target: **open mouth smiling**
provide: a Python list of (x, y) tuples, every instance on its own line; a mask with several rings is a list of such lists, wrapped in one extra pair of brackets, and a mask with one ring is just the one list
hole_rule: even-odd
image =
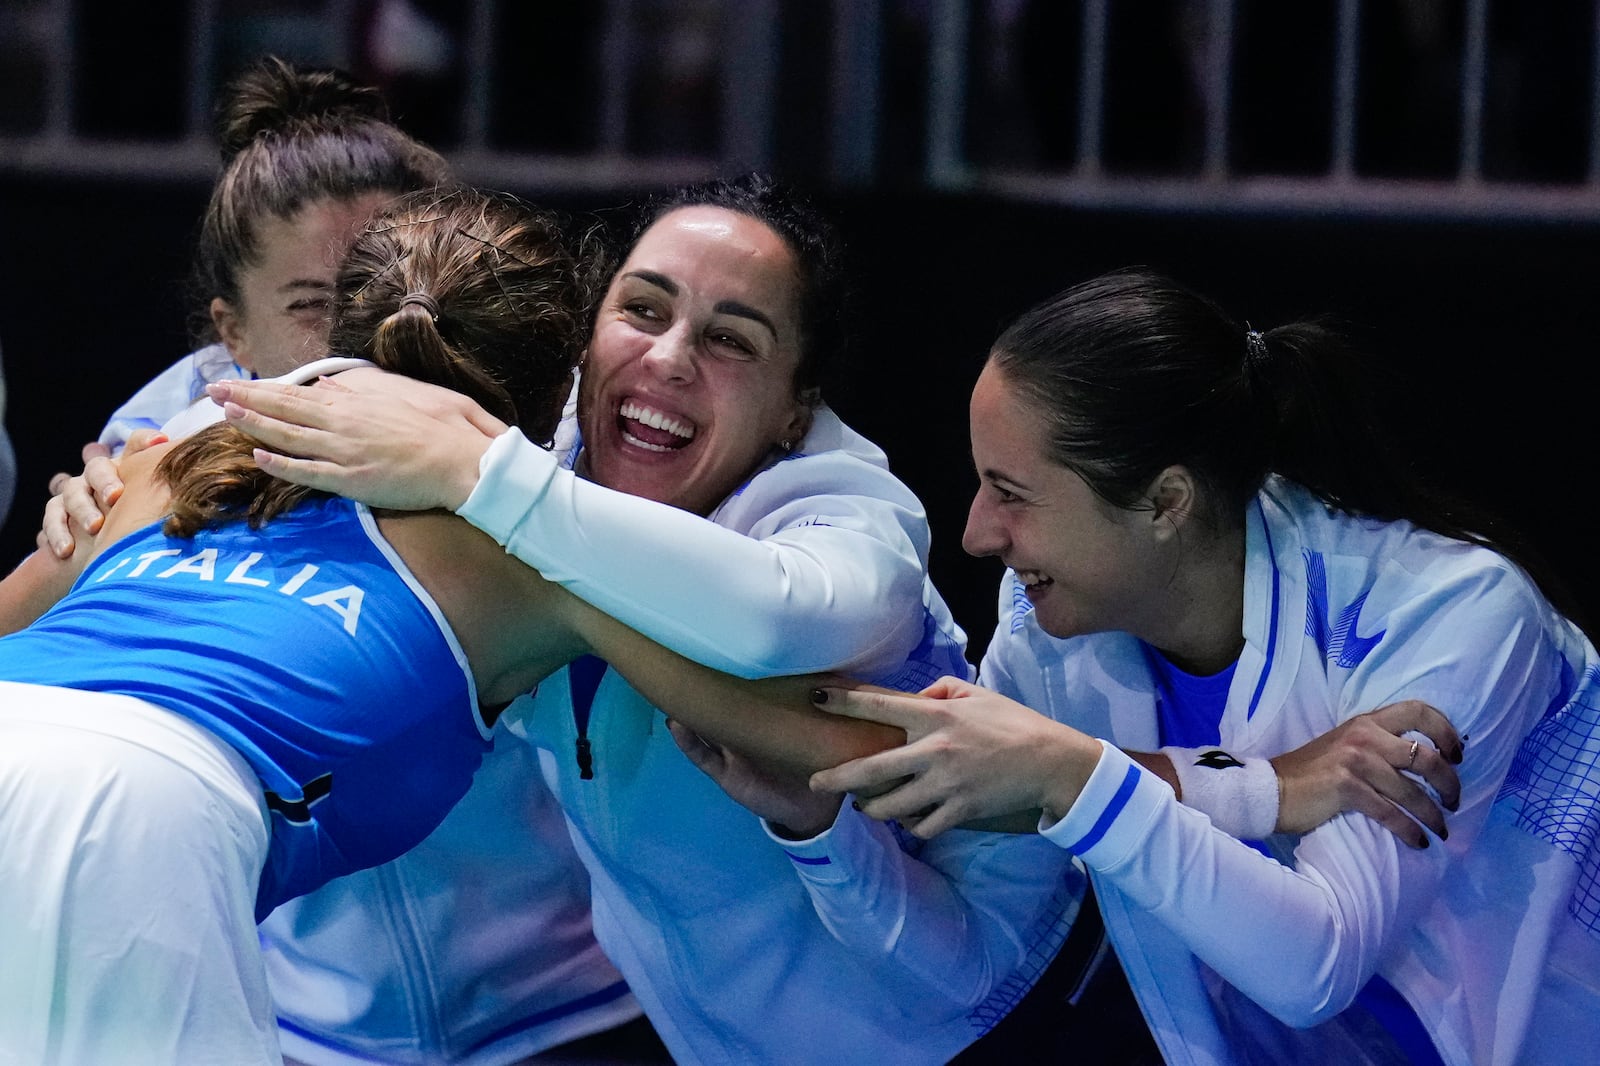
[(1025, 591), (1030, 597), (1044, 591), (1052, 584), (1054, 580), (1037, 571), (1014, 569), (1015, 578), (1023, 585)]
[(625, 442), (645, 450), (655, 452), (670, 452), (684, 447), (695, 437), (696, 429), (694, 424), (629, 399), (621, 403), (618, 413), (619, 430)]

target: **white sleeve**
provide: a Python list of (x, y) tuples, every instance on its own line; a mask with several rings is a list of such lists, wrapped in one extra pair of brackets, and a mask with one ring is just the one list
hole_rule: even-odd
[(965, 1014), (989, 1000), (1004, 999), (1003, 1010), (1012, 1007), (1054, 957), (1075, 918), (1088, 882), (1081, 867), (1065, 853), (1038, 836), (951, 830), (926, 843), (916, 858), (901, 850), (890, 827), (856, 812), (846, 803), (831, 829), (806, 842), (772, 838), (788, 854), (822, 921), (834, 937), (875, 968), (898, 1001), (925, 1004), (930, 1019), (943, 1020)]
[(747, 677), (839, 670), (872, 673), (898, 664), (921, 640), (926, 521), (919, 502), (889, 471), (836, 452), (788, 459), (755, 476), (738, 494), (740, 511), (761, 513), (745, 530), (730, 529), (676, 508), (610, 490), (579, 478), (513, 428), (495, 440), (481, 462), (479, 483), (457, 513), (519, 558), (594, 606), (673, 650), (719, 670)]
[[(1343, 1010), (1375, 972), (1380, 961), (1431, 902), (1448, 865), (1466, 853), (1481, 831), (1523, 737), (1561, 689), (1562, 657), (1526, 608), (1498, 592), (1478, 589), (1471, 600), (1455, 604), (1455, 624), (1433, 625), (1391, 614), (1388, 624), (1413, 636), (1396, 642), (1368, 675), (1346, 687), (1341, 718), (1409, 696), (1445, 710), (1469, 741), (1461, 768), (1461, 809), (1449, 817), (1450, 838), (1420, 850), (1407, 847), (1363, 815), (1342, 815), (1302, 838), (1294, 851), (1294, 868), (1285, 867), (1214, 828), (1203, 815), (1179, 805), (1169, 787), (1102, 739), (1103, 754), (1086, 788), (1061, 822), (1040, 829), (1180, 936), (1197, 956), (1262, 1007), (1293, 1026), (1313, 1025)], [(1418, 601), (1418, 611), (1438, 610), (1438, 602)]]

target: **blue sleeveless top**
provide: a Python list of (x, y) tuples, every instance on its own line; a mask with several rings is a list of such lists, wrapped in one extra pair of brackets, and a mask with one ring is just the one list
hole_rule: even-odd
[(200, 724), (237, 749), (257, 772), (271, 813), (271, 842), (257, 897), (258, 921), (280, 903), (354, 870), (387, 862), (421, 841), (461, 798), (490, 743), (465, 656), (439, 609), (381, 535), (368, 509), (338, 497), (307, 501), (255, 531), (240, 521), (201, 531), (193, 540), (166, 537), (156, 523), (121, 540), (92, 562), (67, 596), (29, 628), (0, 639), (0, 679), (138, 697)]

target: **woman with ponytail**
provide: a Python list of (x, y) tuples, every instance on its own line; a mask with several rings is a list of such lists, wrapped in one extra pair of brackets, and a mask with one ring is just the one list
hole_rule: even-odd
[[(34, 622), (0, 641), (0, 1058), (28, 1063), (279, 1063), (280, 1044), (255, 924), (278, 905), (345, 874), (392, 860), (425, 838), (468, 789), (503, 707), (580, 653), (603, 656), (637, 689), (695, 731), (765, 752), (774, 767), (801, 774), (880, 745), (893, 734), (873, 726), (840, 730), (808, 706), (805, 681), (738, 682), (678, 658), (556, 588), (457, 517), (444, 512), (390, 513), (274, 480), (252, 462), (252, 441), (221, 423), (123, 460), (124, 495), (98, 535), (63, 563), (39, 551), (0, 585), (0, 623)], [(592, 314), (586, 272), (552, 220), (509, 200), (460, 189), (404, 197), (359, 233), (337, 278), (332, 343), (355, 363), (335, 380), (353, 392), (384, 388), (399, 373), (459, 391), (536, 442), (551, 439)]]
[(333, 275), (352, 233), (381, 205), (396, 196), (450, 181), (446, 160), (392, 123), (382, 94), (337, 70), (302, 68), (268, 56), (240, 73), (227, 87), (214, 119), (222, 164), (201, 221), (188, 288), (194, 303), (191, 331), (198, 347), (148, 382), (112, 414), (97, 443), (117, 453), (135, 430), (158, 430), (168, 418), (201, 396), (209, 381), (278, 376), (326, 354)]
[[(345, 878), (275, 910), (261, 928), (286, 1054), (307, 1066), (334, 1066), (353, 1057), (404, 1066), (504, 1066), (580, 1039), (600, 1039), (642, 1060), (665, 1058), (634, 997), (592, 936), (589, 883), (530, 749), (501, 735), (466, 799), (425, 843), (394, 862)], [(221, 166), (199, 228), (189, 286), (196, 349), (153, 378), (112, 414), (97, 441), (84, 449), (90, 470), (115, 479), (114, 459), (132, 435), (163, 431), (172, 440), (218, 413), (203, 391), (212, 381), (297, 375), (307, 381), (325, 367), (336, 271), (349, 240), (374, 210), (400, 195), (449, 182), (446, 160), (393, 123), (382, 95), (338, 70), (303, 67), (267, 56), (244, 70), (227, 85), (215, 119)], [(69, 507), (79, 478), (53, 478), (51, 511)], [(74, 542), (63, 520), (50, 543), (59, 554), (70, 554)], [(410, 970), (430, 973), (426, 994), (418, 991)], [(482, 846), (491, 832), (502, 849)], [(414, 307), (405, 321), (421, 322)]]
[[(1035, 810), (1040, 832), (1086, 864), (1116, 952), (1167, 1062), (1564, 1063), (1589, 1060), (1600, 1041), (1600, 662), (1591, 643), (1508, 548), (1465, 512), (1412, 485), (1377, 431), (1358, 364), (1328, 328), (1310, 321), (1258, 332), (1170, 279), (1130, 270), (1084, 282), (1028, 312), (998, 338), (971, 397), (972, 450), (980, 481), (963, 541), (967, 551), (1004, 560), (1000, 623), (975, 686), (949, 678), (913, 697), (821, 689), (822, 709), (904, 728), (907, 745), (814, 775), (816, 790), (885, 791), (860, 807), (928, 838), (971, 819)], [(1416, 700), (1446, 712), (1462, 742), (1437, 750), (1405, 728), (1372, 736), (1371, 752), (1418, 779), (1440, 757), (1458, 762), (1460, 805), (1415, 849), (1369, 819), (1345, 815), (1301, 835), (1273, 834), (1271, 817), (1227, 834), (1187, 804), (1224, 777), (1272, 776), (1266, 760), (1342, 728), (1369, 707)], [(1172, 776), (1133, 760), (1116, 746), (1168, 755)]]

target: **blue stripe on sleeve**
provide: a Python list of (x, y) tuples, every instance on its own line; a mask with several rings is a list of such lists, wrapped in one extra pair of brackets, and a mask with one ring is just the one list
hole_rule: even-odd
[(1066, 850), (1074, 854), (1080, 854), (1088, 850), (1100, 841), (1109, 829), (1111, 824), (1127, 805), (1138, 783), (1140, 768), (1136, 765), (1130, 765), (1118, 790), (1093, 827), (1078, 841), (1068, 846)]

